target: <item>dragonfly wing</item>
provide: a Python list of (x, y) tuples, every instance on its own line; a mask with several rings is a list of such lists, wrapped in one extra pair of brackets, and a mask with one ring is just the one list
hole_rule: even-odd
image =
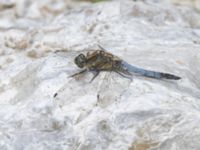
[(114, 72), (104, 72), (104, 75), (101, 77), (104, 78), (100, 81), (102, 81), (99, 87), (98, 94), (98, 105), (103, 106), (101, 107), (106, 107), (117, 100), (119, 100), (121, 97), (129, 87), (130, 84), (132, 80), (125, 78), (118, 74)]
[(63, 85), (54, 93), (53, 97), (57, 104), (61, 107), (65, 106), (69, 106), (73, 104), (73, 103), (77, 103), (79, 100), (84, 99), (87, 97), (90, 97), (96, 95), (95, 91), (97, 91), (97, 87), (90, 83), (89, 82), (93, 76), (92, 73), (86, 72), (85, 74), (81, 74), (75, 77), (69, 77), (68, 81)]

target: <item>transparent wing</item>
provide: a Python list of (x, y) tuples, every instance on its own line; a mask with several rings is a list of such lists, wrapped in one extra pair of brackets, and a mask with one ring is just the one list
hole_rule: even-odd
[(98, 89), (98, 105), (105, 107), (116, 101), (121, 99), (121, 96), (123, 96), (128, 88), (129, 88), (130, 84), (132, 81), (131, 79), (125, 78), (117, 73), (113, 72), (104, 72), (104, 75), (101, 77), (104, 79), (101, 79), (102, 81)]
[(90, 82), (93, 75), (92, 73), (86, 72), (85, 74), (72, 78), (71, 78), (55, 93), (54, 97), (61, 107), (64, 106), (70, 106), (71, 103), (75, 103), (79, 99), (88, 99), (88, 97), (93, 97), (96, 104), (97, 105), (101, 107), (106, 107), (111, 104), (121, 99), (121, 97), (126, 91), (129, 87), (129, 86), (132, 81), (129, 79), (123, 77), (114, 72), (101, 72), (99, 76), (91, 83)]
[(54, 93), (54, 99), (58, 102), (60, 106), (68, 105), (75, 102), (79, 99), (84, 97), (90, 94), (91, 88), (89, 85), (89, 77), (88, 73), (85, 73), (85, 74), (75, 77), (71, 78), (67, 78), (69, 79), (63, 84), (59, 90)]

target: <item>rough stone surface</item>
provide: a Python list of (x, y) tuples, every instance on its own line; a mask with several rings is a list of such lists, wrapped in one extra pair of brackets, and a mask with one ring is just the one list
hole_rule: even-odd
[[(107, 1), (94, 3), (88, 1), (56, 0), (8, 0), (2, 0), (0, 4), (0, 104), (0, 150), (111, 150), (200, 150), (200, 144), (200, 75), (199, 65), (200, 61), (200, 29), (199, 1), (188, 1), (167, 0), (163, 1), (151, 0), (138, 1), (126, 0)], [(89, 82), (93, 74), (89, 73), (75, 79), (68, 77), (79, 70), (73, 63), (73, 59), (78, 53), (97, 49), (97, 44), (101, 45), (110, 52), (132, 64), (148, 69), (176, 74), (183, 78), (178, 81), (164, 81), (135, 76), (132, 81), (123, 78), (113, 73), (102, 73), (91, 84)], [(54, 93), (58, 94), (54, 99)]]

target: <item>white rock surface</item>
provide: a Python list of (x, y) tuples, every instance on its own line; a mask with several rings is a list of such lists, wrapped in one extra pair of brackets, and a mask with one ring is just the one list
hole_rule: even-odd
[[(7, 1), (1, 0), (0, 5), (0, 105), (0, 150), (111, 150), (200, 150), (200, 75), (200, 37), (200, 16), (197, 10), (190, 5), (174, 5), (177, 1), (168, 0), (162, 1), (151, 0), (142, 1), (120, 0), (94, 3), (65, 0), (31, 0)], [(110, 52), (120, 57), (130, 63), (148, 69), (176, 74), (183, 78), (179, 81), (163, 81), (136, 76), (131, 82), (118, 76), (114, 73), (103, 73), (90, 84), (91, 73), (89, 73), (77, 80), (68, 77), (79, 70), (73, 63), (74, 56), (86, 50), (97, 49), (97, 44), (100, 44)], [(60, 49), (65, 53), (54, 53)], [(57, 98), (53, 97), (57, 91)]]

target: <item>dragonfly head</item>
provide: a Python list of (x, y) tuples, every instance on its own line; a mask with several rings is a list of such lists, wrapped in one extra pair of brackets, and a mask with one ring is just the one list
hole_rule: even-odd
[(82, 54), (78, 55), (77, 57), (75, 57), (74, 61), (76, 65), (80, 68), (83, 68), (85, 66), (86, 62), (86, 58), (84, 54)]

